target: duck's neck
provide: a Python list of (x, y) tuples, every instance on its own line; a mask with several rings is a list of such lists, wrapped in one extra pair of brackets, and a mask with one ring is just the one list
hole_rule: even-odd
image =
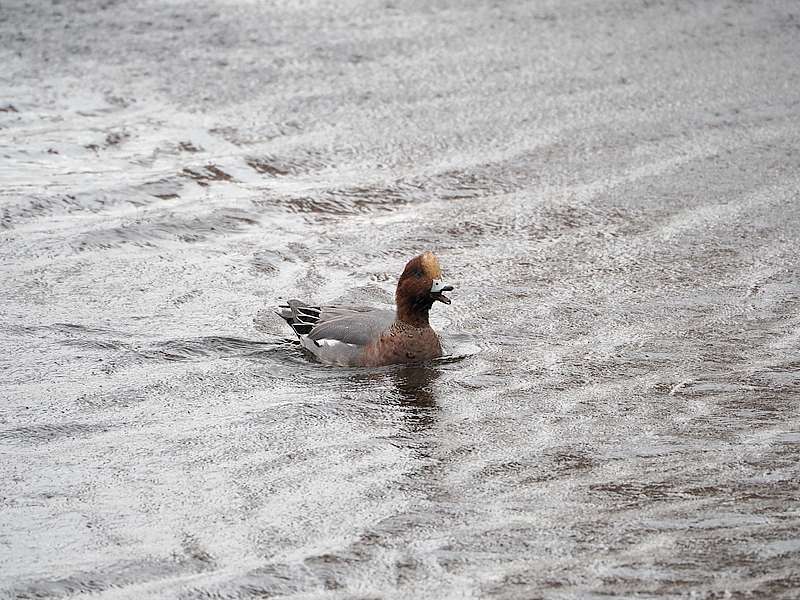
[(429, 311), (432, 304), (428, 298), (416, 302), (412, 299), (405, 299), (397, 299), (396, 306), (396, 320), (410, 326), (420, 328), (429, 327)]

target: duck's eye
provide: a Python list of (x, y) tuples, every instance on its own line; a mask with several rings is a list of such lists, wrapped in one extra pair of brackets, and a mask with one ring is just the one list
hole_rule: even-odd
[(423, 275), (422, 271), (418, 269), (414, 270), (414, 276), (417, 278), (421, 278)]

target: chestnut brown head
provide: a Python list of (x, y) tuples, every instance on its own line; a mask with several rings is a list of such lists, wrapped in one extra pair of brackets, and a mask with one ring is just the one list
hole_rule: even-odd
[(428, 312), (436, 300), (450, 305), (451, 301), (443, 292), (452, 291), (454, 287), (444, 284), (441, 280), (441, 269), (437, 258), (430, 252), (426, 252), (409, 261), (399, 279), (396, 292), (397, 315), (400, 320), (416, 325), (428, 323)]

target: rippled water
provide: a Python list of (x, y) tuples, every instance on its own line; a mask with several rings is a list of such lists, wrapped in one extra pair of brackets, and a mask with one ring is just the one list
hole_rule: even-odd
[[(800, 244), (800, 15), (794, 2), (343, 2), (11, 2), (0, 4), (0, 483), (0, 598), (389, 598), (796, 597), (800, 582)], [(429, 248), (439, 255), (454, 291), (452, 306), (436, 306), (432, 316), (449, 356), (432, 364), (378, 369), (329, 368), (307, 360), (271, 308), (285, 299), (391, 304), (396, 279), (407, 258)]]

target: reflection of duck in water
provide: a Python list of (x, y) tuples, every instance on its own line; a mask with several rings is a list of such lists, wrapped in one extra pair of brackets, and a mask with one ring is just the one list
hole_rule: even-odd
[(422, 409), (430, 409), (436, 406), (433, 382), (441, 375), (439, 369), (423, 365), (409, 365), (395, 368), (390, 371), (388, 375), (404, 404)]
[(401, 424), (403, 431), (407, 433), (419, 431), (428, 427), (433, 423), (439, 410), (435, 383), (442, 373), (438, 363), (430, 364), (398, 365), (380, 369), (351, 371), (347, 377), (348, 384), (354, 385), (360, 389), (367, 387), (377, 392), (370, 402), (371, 410), (377, 410), (382, 419)]
[(390, 373), (390, 377), (400, 395), (401, 403), (404, 410), (405, 427), (411, 432), (420, 431), (431, 426), (438, 411), (434, 382), (441, 374), (438, 368), (434, 368), (422, 365), (410, 365), (397, 368)]
[(429, 324), (429, 311), (436, 300), (450, 305), (450, 299), (442, 293), (454, 289), (440, 281), (441, 269), (437, 258), (429, 251), (408, 262), (398, 282), (396, 293), (396, 311), (363, 307), (309, 306), (298, 300), (291, 300), (276, 313), (287, 321), (298, 336), (302, 345), (324, 363), (345, 366), (373, 366), (424, 361), (440, 357), (442, 352), (440, 340)]

